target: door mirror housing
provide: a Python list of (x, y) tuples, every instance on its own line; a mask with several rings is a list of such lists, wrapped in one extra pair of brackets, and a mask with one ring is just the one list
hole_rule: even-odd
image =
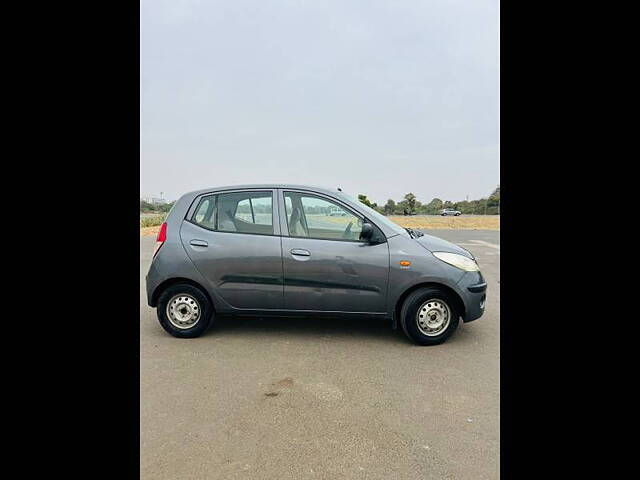
[(371, 241), (374, 235), (374, 227), (369, 223), (363, 223), (361, 230), (360, 236), (360, 240), (363, 240), (369, 242)]

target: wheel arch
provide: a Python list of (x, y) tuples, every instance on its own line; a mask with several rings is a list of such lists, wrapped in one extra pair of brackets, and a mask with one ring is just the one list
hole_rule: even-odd
[(156, 307), (160, 296), (168, 287), (178, 284), (183, 283), (191, 285), (200, 290), (205, 294), (209, 301), (214, 311), (215, 311), (215, 306), (212, 298), (207, 289), (197, 282), (191, 279), (182, 277), (175, 277), (166, 280), (159, 284), (155, 289), (151, 297), (151, 301), (149, 305), (152, 307)]
[(465, 306), (464, 302), (458, 293), (450, 287), (444, 284), (436, 282), (424, 282), (412, 286), (408, 288), (400, 295), (395, 304), (393, 315), (393, 327), (397, 329), (398, 322), (400, 318), (401, 309), (405, 299), (413, 292), (421, 288), (433, 287), (438, 288), (448, 293), (454, 300), (462, 318), (465, 316)]

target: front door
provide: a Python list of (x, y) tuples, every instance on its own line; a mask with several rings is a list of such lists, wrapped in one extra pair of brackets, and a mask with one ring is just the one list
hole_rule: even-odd
[(283, 231), (282, 244), (284, 279), (284, 308), (288, 310), (303, 311), (381, 313), (386, 312), (386, 301), (389, 265), (388, 243), (374, 244), (358, 240), (364, 219), (338, 201), (318, 194), (301, 191), (284, 191), (282, 199), (286, 220), (282, 226), (288, 229), (288, 233)]
[(201, 197), (191, 217), (184, 221), (180, 233), (185, 250), (200, 272), (209, 282), (209, 289), (226, 304), (226, 308), (256, 310), (279, 310), (283, 308), (283, 287), (281, 249), (279, 226), (275, 223), (273, 190), (248, 191), (222, 192)]

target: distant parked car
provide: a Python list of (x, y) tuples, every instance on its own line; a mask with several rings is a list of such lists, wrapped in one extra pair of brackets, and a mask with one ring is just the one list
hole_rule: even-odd
[(329, 216), (346, 216), (347, 214), (345, 211), (341, 210), (332, 210), (329, 214)]
[(450, 209), (442, 209), (441, 211), (441, 215), (444, 216), (450, 215), (457, 216), (461, 215), (461, 212), (456, 210)]

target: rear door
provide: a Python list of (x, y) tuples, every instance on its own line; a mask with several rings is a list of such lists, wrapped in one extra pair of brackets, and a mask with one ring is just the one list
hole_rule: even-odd
[(204, 195), (196, 199), (181, 227), (181, 238), (185, 249), (196, 267), (209, 282), (209, 286), (219, 300), (225, 302), (227, 309), (266, 310), (279, 310), (283, 308), (283, 272), (282, 267), (280, 229), (274, 191), (270, 189), (226, 191)]
[(364, 219), (336, 199), (320, 194), (305, 191), (281, 190), (278, 196), (280, 201), (284, 279), (284, 308), (288, 310), (301, 311), (385, 313), (389, 265), (388, 243), (374, 245), (358, 240)]

